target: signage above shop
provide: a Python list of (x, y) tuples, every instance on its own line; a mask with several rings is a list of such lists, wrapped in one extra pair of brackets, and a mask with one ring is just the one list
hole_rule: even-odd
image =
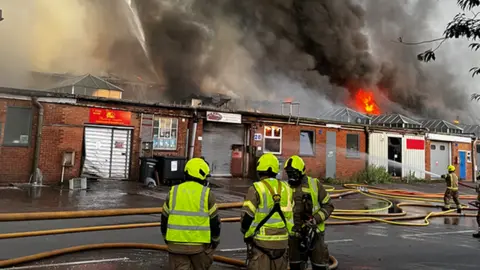
[(219, 112), (207, 111), (206, 116), (207, 120), (209, 121), (218, 122), (229, 123), (240, 124), (242, 123), (241, 114), (223, 113)]
[(113, 110), (97, 108), (90, 108), (89, 119), (90, 123), (98, 124), (117, 125), (123, 125), (127, 126), (131, 124), (131, 112), (125, 111)]

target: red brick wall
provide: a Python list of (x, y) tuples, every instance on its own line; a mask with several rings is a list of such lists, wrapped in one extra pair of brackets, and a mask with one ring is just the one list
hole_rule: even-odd
[[(60, 181), (61, 175), (61, 164), (64, 151), (75, 151), (75, 166), (65, 169), (65, 180), (79, 176), (81, 172), (81, 163), (83, 143), (84, 124), (89, 123), (89, 107), (109, 104), (88, 103), (77, 105), (46, 103), (42, 103), (44, 107), (44, 123), (39, 165), (44, 177), (44, 183), (55, 183)], [(160, 116), (177, 118), (179, 120), (177, 148), (175, 151), (154, 151), (154, 155), (185, 156), (187, 144), (186, 140), (187, 130), (189, 124), (188, 111), (182, 110), (174, 110), (128, 106), (114, 106), (110, 105), (105, 108), (131, 110), (131, 125), (134, 129), (133, 133), (130, 174), (130, 180), (137, 180), (139, 175), (140, 137), (139, 139), (140, 129), (141, 113), (152, 113)], [(34, 109), (32, 133), (32, 144), (28, 147), (12, 147), (0, 146), (0, 183), (23, 182), (28, 182), (31, 172), (33, 157), (37, 116), (38, 112)], [(0, 100), (0, 122), (2, 126), (0, 138), (3, 143), (3, 136), (7, 105), (32, 107), (31, 101), (5, 100)], [(197, 137), (201, 135), (202, 124), (198, 125)], [(201, 143), (195, 149), (196, 154), (200, 153)]]
[(83, 124), (88, 122), (89, 118), (89, 109), (86, 107), (48, 103), (43, 103), (44, 111), (44, 122), (42, 132), (42, 140), (40, 148), (40, 154), (39, 167), (43, 174), (44, 178), (44, 183), (55, 183), (60, 181), (61, 178), (63, 151), (75, 151), (75, 162), (73, 167), (66, 167), (65, 172), (64, 181), (68, 181), (71, 177), (76, 177), (80, 176), (83, 141), (84, 128)]
[[(204, 121), (203, 119), (199, 119), (197, 124), (197, 128), (195, 141), (194, 156), (194, 157), (198, 157), (202, 156), (202, 141), (197, 139), (199, 138), (197, 137), (202, 137), (203, 135), (203, 125)], [(193, 122), (193, 120), (190, 121)]]
[[(331, 129), (320, 127), (302, 125), (276, 124), (271, 124), (282, 128), (282, 152), (281, 156), (286, 159), (293, 155), (299, 155), (300, 145), (300, 131), (313, 131), (315, 135), (315, 156), (301, 156), (305, 162), (308, 174), (315, 177), (325, 177), (326, 169), (326, 131), (332, 131), (337, 133), (336, 144), (337, 144), (336, 175), (338, 179), (345, 179), (351, 176), (358, 171), (365, 168), (365, 155), (361, 155), (361, 158), (347, 158), (345, 154), (346, 144), (346, 138), (347, 134), (359, 134), (360, 152), (366, 153), (366, 139), (364, 131), (354, 131), (338, 129)], [(270, 125), (266, 123), (264, 124), (256, 123), (256, 130), (251, 132), (252, 136), (252, 143), (255, 147), (259, 146), (263, 148), (263, 141), (254, 141), (253, 138), (254, 133), (259, 133), (264, 134), (264, 126)]]
[[(0, 137), (0, 185), (11, 183), (28, 182), (32, 171), (32, 165), (34, 153), (37, 119), (37, 111), (30, 101), (7, 99), (0, 99), (0, 124), (1, 128)], [(5, 129), (7, 108), (8, 106), (27, 107), (33, 107), (32, 127), (31, 132), (30, 145), (26, 147), (20, 146), (22, 147), (3, 146), (3, 142)]]
[[(459, 170), (460, 164), (456, 163), (454, 158), (459, 156), (459, 150), (464, 151), (472, 151), (471, 143), (452, 143), (452, 161), (457, 169), (457, 175), (459, 175), (458, 169)], [(472, 172), (472, 167), (473, 163), (472, 162), (468, 163), (467, 161), (466, 166), (467, 164), (466, 180), (470, 181), (473, 179)], [(474, 154), (473, 152), (472, 155)]]

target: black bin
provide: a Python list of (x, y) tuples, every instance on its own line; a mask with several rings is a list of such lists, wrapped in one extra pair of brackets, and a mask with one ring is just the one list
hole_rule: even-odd
[(140, 160), (141, 161), (140, 168), (140, 176), (139, 181), (146, 184), (147, 182), (147, 178), (149, 177), (155, 180), (155, 171), (157, 164), (157, 159), (153, 158), (145, 157), (141, 157)]
[(160, 180), (163, 184), (172, 185), (173, 182), (179, 182), (184, 180), (184, 168), (187, 161), (185, 157), (163, 156), (156, 156), (157, 162), (158, 160), (157, 167), (157, 172), (158, 170)]

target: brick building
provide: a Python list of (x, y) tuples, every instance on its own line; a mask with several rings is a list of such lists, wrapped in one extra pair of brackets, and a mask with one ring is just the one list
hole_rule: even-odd
[(198, 106), (182, 106), (135, 102), (126, 100), (35, 91), (0, 88), (0, 184), (30, 181), (35, 167), (39, 167), (44, 183), (58, 183), (62, 177), (63, 170), (65, 180), (82, 175), (98, 178), (139, 180), (140, 156), (205, 157), (211, 167), (211, 175), (219, 177), (254, 177), (256, 158), (264, 152), (271, 152), (278, 156), (282, 162), (291, 155), (298, 154), (305, 160), (308, 174), (316, 177), (346, 179), (370, 164), (385, 166), (392, 175), (404, 177), (413, 171), (420, 178), (425, 177), (425, 171), (433, 170), (431, 156), (432, 145), (446, 140), (451, 149), (447, 163), (460, 164), (462, 179), (474, 179), (474, 158), (472, 154), (475, 144), (473, 137), (444, 135), (415, 126), (416, 123), (402, 117), (389, 117), (396, 120), (372, 125), (358, 120), (353, 123), (240, 111), (235, 112)]

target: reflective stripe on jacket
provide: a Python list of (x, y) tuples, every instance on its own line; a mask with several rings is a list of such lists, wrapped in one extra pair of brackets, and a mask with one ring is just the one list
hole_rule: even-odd
[(446, 178), (447, 182), (447, 188), (451, 190), (458, 190), (458, 178), (456, 174), (454, 173), (449, 173)]
[[(276, 194), (280, 194), (280, 202), (281, 210), (286, 220), (287, 227), (278, 212), (273, 214), (265, 224), (260, 229), (258, 233), (254, 235), (255, 230), (257, 226), (271, 211), (274, 205), (273, 197), (270, 193), (269, 188), (261, 181), (254, 183), (254, 187), (259, 195), (259, 203), (254, 212), (255, 214), (254, 219), (249, 229), (245, 234), (245, 238), (253, 237), (259, 241), (286, 241), (292, 231), (293, 225), (293, 194), (292, 190), (287, 183), (280, 181), (281, 185), (281, 191), (278, 190), (279, 184), (279, 180), (272, 178), (264, 180)], [(253, 207), (247, 204), (250, 202), (245, 202), (249, 207)]]
[(313, 204), (312, 215), (319, 214), (322, 218), (322, 222), (318, 224), (318, 229), (321, 233), (325, 231), (325, 222), (324, 220), (326, 219), (325, 214), (320, 210), (322, 209), (321, 205), (322, 204), (326, 204), (330, 201), (330, 197), (328, 193), (326, 195), (321, 203), (320, 205), (320, 203), (318, 199), (318, 181), (320, 181), (316, 178), (308, 177), (309, 192), (311, 196), (312, 202)]
[(209, 188), (193, 181), (189, 181), (173, 187), (170, 191), (169, 197), (168, 222), (166, 237), (167, 242), (168, 241), (179, 243), (199, 244), (211, 242), (210, 219), (210, 214), (208, 208), (208, 197), (210, 192)]

